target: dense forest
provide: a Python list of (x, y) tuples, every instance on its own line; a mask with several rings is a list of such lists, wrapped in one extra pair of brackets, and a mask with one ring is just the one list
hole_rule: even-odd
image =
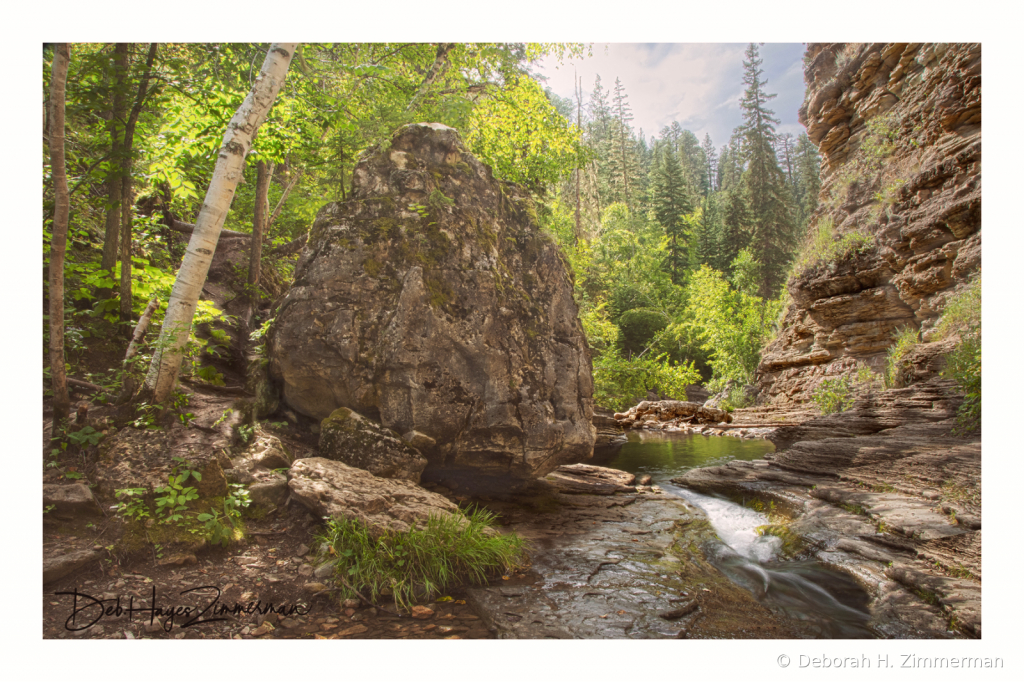
[[(237, 274), (248, 282), (252, 304), (232, 335), (220, 329), (189, 337), (182, 372), (198, 381), (224, 383), (214, 359), (231, 349), (230, 336), (245, 339), (268, 320), (267, 304), (287, 286), (294, 262), (317, 211), (328, 201), (346, 200), (359, 154), (385, 140), (404, 123), (432, 120), (459, 129), (468, 147), (503, 179), (524, 185), (535, 198), (541, 225), (559, 241), (574, 272), (577, 302), (593, 354), (597, 403), (619, 409), (653, 392), (674, 396), (690, 383), (740, 387), (749, 381), (782, 307), (780, 291), (818, 194), (818, 156), (807, 136), (778, 135), (756, 45), (749, 45), (744, 62), (743, 124), (720, 146), (673, 123), (652, 137), (634, 129), (626, 85), (617, 78), (609, 89), (598, 76), (588, 96), (581, 85), (574, 102), (545, 89), (531, 67), (541, 56), (580, 57), (588, 48), (575, 44), (306, 44), (299, 47), (265, 122), (259, 127), (223, 223), (224, 234), (253, 234), (249, 268)], [(156, 333), (185, 251), (180, 237), (195, 229), (227, 125), (259, 75), (265, 44), (120, 44), (72, 44), (67, 65), (64, 149), (69, 216), (63, 290), (63, 350), (68, 376), (106, 388), (111, 398), (137, 390), (155, 352)], [(44, 261), (49, 276), (43, 296), (53, 316), (62, 306), (51, 304), (53, 223), (61, 179), (50, 148), (57, 123), (51, 111), (54, 47), (44, 49)], [(199, 300), (192, 330), (224, 315), (211, 302)], [(140, 318), (152, 322), (149, 335), (139, 335), (129, 363), (120, 362)], [(44, 320), (50, 356), (55, 352), (49, 314)]]

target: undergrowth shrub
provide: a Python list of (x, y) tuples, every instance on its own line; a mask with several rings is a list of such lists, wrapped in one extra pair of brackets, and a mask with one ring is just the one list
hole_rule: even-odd
[(693, 363), (685, 364), (672, 364), (666, 353), (656, 356), (624, 358), (614, 352), (607, 352), (593, 360), (594, 398), (596, 403), (616, 410), (623, 410), (645, 399), (649, 390), (678, 399), (685, 399), (687, 385), (700, 383), (700, 376)]
[(495, 516), (485, 510), (477, 509), (464, 514), (430, 516), (425, 526), (414, 525), (406, 532), (388, 531), (375, 537), (367, 525), (355, 520), (331, 518), (317, 536), (322, 556), (335, 559), (335, 574), (339, 576), (339, 592), (342, 599), (356, 597), (356, 590), (374, 602), (381, 596), (391, 596), (396, 606), (408, 608), (417, 600), (431, 598), (456, 585), (465, 583), (484, 584), (490, 575), (519, 567), (525, 559), (523, 539), (516, 534), (499, 534), (490, 529)]
[(812, 399), (824, 415), (843, 412), (853, 404), (854, 399), (849, 376), (845, 376), (822, 380), (812, 393)]
[(907, 383), (907, 375), (909, 367), (904, 360), (905, 356), (909, 353), (918, 342), (919, 331), (911, 327), (907, 327), (895, 332), (893, 336), (894, 344), (888, 348), (886, 366), (883, 376), (885, 388), (903, 388)]
[(965, 434), (980, 427), (981, 417), (981, 281), (979, 277), (972, 280), (967, 287), (949, 300), (937, 328), (943, 339), (956, 335), (961, 339), (952, 352), (947, 355), (943, 376), (952, 378), (965, 393), (965, 399), (958, 410), (956, 434)]

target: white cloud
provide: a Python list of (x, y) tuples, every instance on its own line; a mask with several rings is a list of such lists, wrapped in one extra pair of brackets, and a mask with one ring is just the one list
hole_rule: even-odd
[[(717, 44), (663, 43), (659, 44), (614, 43), (593, 45), (593, 56), (557, 65), (552, 59), (541, 62), (537, 71), (548, 78), (547, 85), (560, 96), (574, 98), (573, 73), (583, 78), (584, 104), (593, 89), (595, 75), (600, 74), (603, 87), (612, 91), (616, 77), (622, 81), (633, 112), (633, 126), (638, 132), (642, 128), (646, 137), (657, 134), (674, 120), (702, 139), (709, 132), (717, 148), (727, 143), (732, 131), (742, 121), (739, 100), (743, 91), (742, 81), (744, 44)], [(804, 48), (798, 44), (764, 45), (761, 52), (769, 92), (779, 92), (776, 112), (789, 133), (797, 125), (796, 110), (803, 98), (803, 89), (801, 56)]]

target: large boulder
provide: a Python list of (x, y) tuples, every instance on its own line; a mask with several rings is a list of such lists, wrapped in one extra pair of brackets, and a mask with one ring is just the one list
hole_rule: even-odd
[(419, 484), (421, 474), (427, 463), (418, 451), (405, 442), (394, 432), (382, 427), (347, 408), (337, 408), (329, 417), (322, 421), (319, 442), (319, 453), (321, 457), (340, 462), (368, 471), (378, 477), (404, 479)]
[(351, 467), (343, 463), (318, 457), (297, 460), (289, 470), (288, 483), (292, 498), (305, 506), (319, 517), (345, 518), (363, 523), (376, 535), (388, 529), (404, 533), (415, 523), (422, 529), (429, 517), (454, 514), (459, 510), (454, 503), (436, 493), (430, 492), (408, 481), (379, 478), (364, 470)]
[(466, 152), (457, 132), (438, 123), (403, 126), (386, 145), (372, 149), (356, 164), (350, 200), (325, 206), (318, 215), (296, 268), (294, 285), (283, 301), (269, 337), (270, 374), (290, 408), (320, 420), (346, 406), (398, 433), (416, 432), (435, 442), (421, 449), (429, 463), (423, 477), (478, 489), (487, 480), (502, 486), (543, 475), (560, 465), (590, 458), (594, 443), (591, 361), (573, 297), (571, 275), (556, 244), (540, 230), (531, 198), (517, 186), (494, 180), (491, 169)]

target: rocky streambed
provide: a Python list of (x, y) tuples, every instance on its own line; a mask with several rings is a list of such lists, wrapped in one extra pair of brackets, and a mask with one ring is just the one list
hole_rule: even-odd
[(620, 437), (617, 445), (600, 449), (593, 460), (608, 467), (563, 467), (520, 494), (486, 502), (533, 545), (531, 572), (505, 583), (471, 590), (469, 599), (498, 637), (651, 638), (663, 637), (724, 638), (824, 637), (935, 638), (980, 637), (980, 438), (952, 438), (953, 409), (944, 387), (927, 384), (860, 399), (850, 411), (781, 427), (747, 431), (773, 439), (778, 451), (767, 441), (717, 437), (739, 431), (714, 425), (670, 425), (656, 413)]

